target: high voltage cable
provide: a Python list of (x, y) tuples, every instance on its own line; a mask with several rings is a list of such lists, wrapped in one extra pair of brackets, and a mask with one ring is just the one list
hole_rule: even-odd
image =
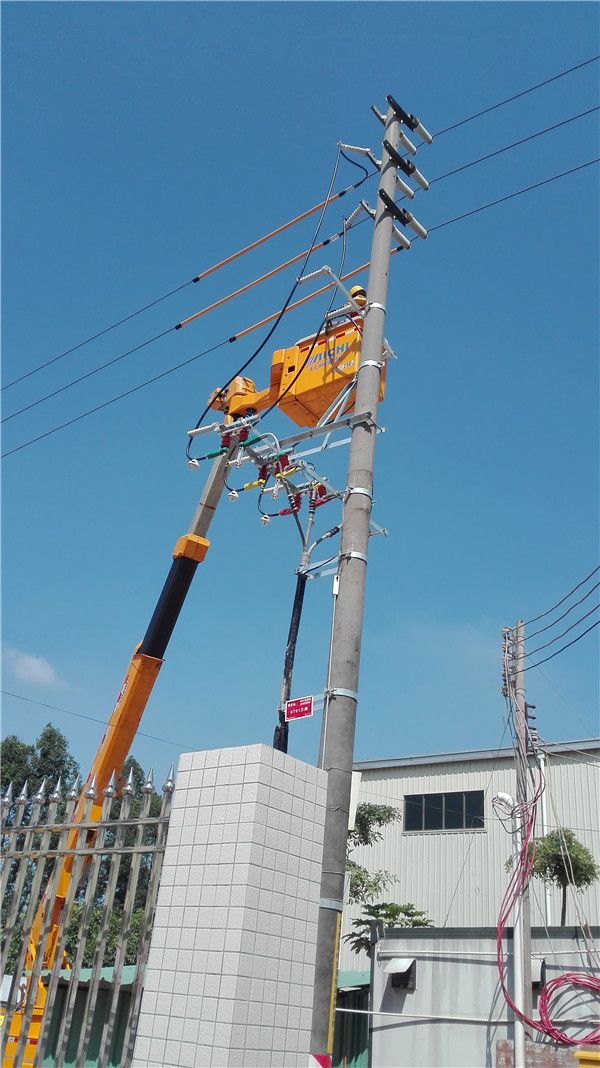
[[(201, 317), (245, 292), (264, 281), (272, 277), (277, 273), (303, 258), (306, 252), (302, 252), (242, 287), (202, 309), (193, 315), (183, 320), (174, 327), (148, 340), (94, 369), (86, 374), (75, 379), (56, 390), (46, 395), (1, 419), (0, 423), (5, 423), (62, 392), (112, 365), (143, 347), (163, 337), (173, 329), (177, 330)], [(430, 185), (445, 179), (469, 168), (521, 145), (526, 142), (550, 132), (562, 126), (600, 110), (600, 105), (595, 107), (538, 132), (489, 154), (435, 178), (431, 179)], [(334, 235), (312, 248), (313, 252), (317, 251), (338, 239), (342, 236), (343, 231)], [(359, 225), (366, 220), (362, 219), (355, 225)], [(216, 267), (210, 269), (207, 273), (217, 269)], [(440, 227), (432, 227), (430, 230), (438, 229)], [(194, 281), (205, 276), (198, 276)], [(268, 238), (263, 238), (260, 243)], [(14, 383), (9, 383), (5, 388)], [(346, 159), (345, 153), (341, 153)], [(311, 208), (311, 212), (315, 210)]]
[(588, 59), (525, 90), (511, 96), (500, 102), (490, 106), (434, 134), (434, 137), (439, 137), (468, 123), (501, 107), (541, 88), (592, 63), (600, 59), (600, 54)]
[(600, 582), (598, 582), (578, 601), (574, 603), (571, 607), (554, 621), (539, 629), (535, 632), (526, 636), (529, 642), (533, 637), (538, 635), (557, 625), (563, 619), (572, 611), (586, 600), (594, 591), (600, 587)]
[[(0, 690), (3, 695), (7, 696), (65, 714), (92, 722), (106, 725), (106, 720), (79, 713), (74, 712), (55, 706), (32, 699), (4, 690)], [(189, 742), (185, 745), (169, 740), (148, 734), (137, 729), (136, 735), (167, 744), (172, 745), (180, 749), (189, 749)]]
[(547, 657), (535, 664), (526, 665), (523, 670), (528, 670), (532, 668), (536, 668), (550, 660), (575, 644), (600, 624), (600, 620), (598, 620), (577, 637), (567, 644)]
[[(189, 318), (108, 361), (103, 364), (20, 409), (0, 419), (0, 423), (3, 424), (89, 378), (134, 353), (186, 325), (190, 322), (213, 310), (301, 259), (306, 255), (305, 251), (216, 302), (208, 306)], [(342, 236), (342, 232), (332, 236), (314, 247), (312, 251), (317, 251)]]
[[(90, 410), (2, 454), (1, 460), (71, 425), (176, 371), (202, 357), (245, 336), (261, 326), (267, 324), (282, 314), (278, 312), (188, 359)], [(600, 161), (600, 159), (594, 159), (584, 164), (486, 204), (455, 218), (429, 228), (429, 233), (447, 226), (518, 196), (574, 173)], [(286, 312), (294, 309), (326, 291), (335, 283), (331, 284), (288, 306)], [(343, 281), (369, 267), (369, 261), (344, 276)], [(391, 250), (391, 255), (404, 250), (400, 247)], [(529, 622), (534, 622), (543, 617), (539, 616)], [(554, 609), (549, 609), (545, 616)]]
[[(96, 339), (102, 336), (180, 291), (193, 283), (197, 283), (213, 273), (249, 252), (303, 220), (324, 206), (325, 202), (321, 202), (273, 231), (209, 268), (205, 271), (113, 324), (10, 382), (2, 386), (0, 392), (5, 390), (28, 378)], [(329, 204), (358, 188), (371, 175), (366, 175), (360, 181), (348, 187), (329, 198)]]
[(559, 179), (570, 175), (600, 162), (600, 157), (563, 172), (548, 179), (540, 181), (519, 191), (509, 194), (487, 204), (458, 216), (443, 223), (430, 227), (428, 232), (430, 233), (462, 220), (480, 212), (528, 192), (541, 187)]
[(525, 621), (524, 626), (528, 626), (550, 614), (563, 604), (570, 597), (596, 574), (600, 569), (600, 564), (588, 575), (574, 587), (558, 602), (546, 611), (535, 617), (527, 621)]
[(4, 417), (0, 421), (3, 424), (61, 393), (100, 372), (108, 367), (113, 365), (126, 357), (136, 352), (173, 332), (177, 327), (172, 327), (143, 342), (106, 362), (102, 365), (86, 373), (33, 402), (19, 410)]
[(528, 651), (527, 655), (531, 657), (532, 656), (553, 644), (559, 640), (600, 608), (600, 602), (592, 609), (574, 623), (563, 632), (552, 639), (548, 642), (534, 650)]
[(596, 106), (560, 122), (519, 140), (509, 145), (487, 154), (471, 162), (454, 169), (446, 174), (437, 177), (430, 180), (430, 185), (459, 173), (471, 167), (495, 157), (546, 134), (552, 132), (561, 127), (588, 115), (600, 110), (600, 105)]
[[(306, 218), (323, 206), (322, 202), (293, 219), (193, 278), (132, 313), (19, 377), (0, 387), (0, 392), (17, 384), (102, 336), (192, 284), (200, 281), (222, 267), (230, 263)], [(599, 54), (525, 90), (501, 101), (452, 125), (434, 134), (434, 137), (439, 137), (513, 101), (580, 69), (600, 59)], [(334, 195), (328, 203), (331, 203), (359, 187), (370, 175), (366, 175), (363, 179)], [(349, 158), (342, 152), (345, 159)]]

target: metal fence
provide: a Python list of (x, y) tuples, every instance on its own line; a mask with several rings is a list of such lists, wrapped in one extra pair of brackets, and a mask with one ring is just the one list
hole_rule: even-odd
[[(100, 819), (91, 820), (96, 794), (94, 782), (86, 792), (81, 821), (71, 822), (80, 796), (74, 787), (63, 801), (59, 786), (46, 800), (44, 787), (30, 800), (25, 787), (14, 802), (10, 789), (2, 802), (2, 857), (1, 880), (3, 932), (0, 975), (13, 972), (1, 1029), (3, 1068), (77, 1065), (126, 1068), (131, 1063), (174, 786), (172, 768), (157, 800), (151, 772), (136, 802), (131, 774), (117, 799), (114, 778), (104, 792)], [(53, 928), (53, 911), (58, 898), (65, 901), (59, 926)]]

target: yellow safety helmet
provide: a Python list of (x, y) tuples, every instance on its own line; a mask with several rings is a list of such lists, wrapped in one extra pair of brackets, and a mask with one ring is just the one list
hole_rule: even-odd
[(354, 285), (350, 291), (350, 295), (354, 302), (361, 307), (365, 307), (367, 295), (363, 286), (359, 285)]

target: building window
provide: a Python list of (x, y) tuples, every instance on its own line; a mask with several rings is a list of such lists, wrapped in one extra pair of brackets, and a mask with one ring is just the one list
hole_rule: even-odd
[(484, 827), (483, 809), (484, 799), (484, 791), (460, 791), (449, 793), (425, 794), (404, 796), (404, 832), (480, 829)]

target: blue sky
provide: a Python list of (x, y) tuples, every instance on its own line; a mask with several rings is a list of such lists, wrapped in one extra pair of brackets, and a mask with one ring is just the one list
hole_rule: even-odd
[[(2, 4), (3, 98), (3, 691), (3, 731), (33, 741), (48, 720), (63, 730), (84, 770), (92, 759), (136, 643), (142, 638), (170, 565), (172, 546), (188, 529), (207, 471), (189, 472), (184, 447), (210, 393), (250, 356), (266, 334), (259, 330), (32, 444), (21, 446), (230, 337), (280, 308), (296, 278), (294, 267), (175, 333), (173, 325), (309, 247), (316, 215), (193, 286), (191, 278), (325, 199), (339, 141), (380, 150), (382, 130), (369, 107), (385, 110), (388, 92), (438, 137), (419, 149), (418, 167), (433, 183), (410, 207), (431, 233), (391, 262), (386, 335), (399, 357), (389, 369), (376, 458), (374, 520), (389, 533), (370, 542), (355, 755), (358, 759), (498, 746), (504, 734), (501, 688), (501, 628), (544, 613), (596, 567), (598, 555), (598, 166), (598, 106), (597, 60), (468, 122), (463, 121), (598, 55), (598, 6), (590, 3), (8, 3)], [(247, 493), (234, 505), (225, 499), (211, 529), (211, 547), (188, 596), (133, 749), (141, 763), (164, 775), (180, 751), (272, 740), (300, 544), (291, 519), (260, 525), (255, 497)], [(588, 737), (598, 731), (598, 630), (527, 675), (527, 701), (536, 705), (539, 734), (554, 741)], [(323, 692), (331, 612), (331, 577), (308, 585), (293, 696)], [(316, 329), (328, 300), (322, 296), (286, 316), (248, 372), (260, 388), (267, 385), (271, 352)], [(336, 234), (361, 196), (375, 203), (375, 178), (327, 210), (320, 237)], [(7, 384), (181, 285), (180, 292), (8, 389)], [(316, 761), (320, 720), (293, 725), (289, 752)], [(346, 270), (368, 261), (372, 226), (363, 223), (348, 236)], [(347, 449), (318, 457), (318, 469), (343, 489)], [(38, 400), (164, 331), (166, 336), (37, 405)], [(594, 594), (538, 641), (553, 638), (598, 602)], [(339, 241), (311, 258), (310, 268), (339, 264)], [(342, 160), (335, 189), (353, 184), (361, 172)], [(448, 173), (535, 134), (528, 142), (453, 175)], [(540, 656), (554, 652), (598, 618), (593, 615)], [(285, 436), (293, 427), (275, 412), (266, 428)], [(531, 186), (536, 188), (472, 215), (467, 213)], [(340, 519), (330, 504), (317, 535)]]

